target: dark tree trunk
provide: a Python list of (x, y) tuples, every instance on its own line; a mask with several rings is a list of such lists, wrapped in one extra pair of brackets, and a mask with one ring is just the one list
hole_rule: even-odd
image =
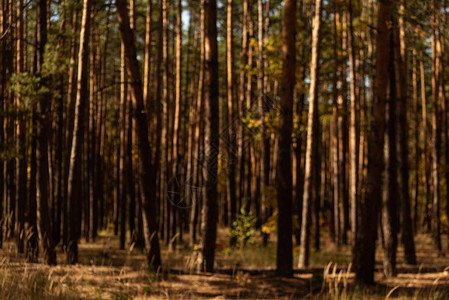
[(395, 49), (395, 64), (398, 84), (397, 89), (398, 94), (397, 99), (398, 103), (397, 108), (398, 115), (397, 120), (398, 124), (397, 129), (398, 132), (396, 141), (397, 145), (398, 171), (399, 214), (400, 224), (401, 240), (404, 247), (404, 253), (406, 264), (416, 264), (416, 258), (414, 241), (413, 236), (413, 229), (411, 217), (409, 189), (409, 166), (408, 159), (409, 155), (408, 146), (408, 120), (407, 73), (407, 62), (405, 38), (405, 34), (404, 13), (405, 13), (404, 0), (402, 0), (399, 13), (398, 28), (394, 31)]
[(219, 147), (219, 133), (218, 74), (218, 58), (217, 35), (217, 5), (216, 0), (204, 0), (204, 19), (205, 41), (205, 82), (204, 86), (205, 90), (204, 96), (205, 108), (205, 151), (203, 171), (204, 181), (205, 179), (202, 213), (201, 232), (202, 236), (201, 241), (201, 252), (200, 260), (201, 268), (208, 272), (212, 272), (214, 267), (214, 262), (218, 212), (217, 193), (217, 174)]
[(155, 270), (159, 269), (161, 265), (159, 239), (157, 231), (158, 227), (156, 217), (156, 170), (152, 165), (151, 159), (152, 154), (148, 138), (148, 122), (143, 97), (142, 83), (139, 68), (134, 37), (130, 26), (130, 22), (127, 10), (126, 0), (117, 0), (116, 4), (121, 36), (124, 43), (126, 62), (128, 73), (132, 83), (133, 97), (133, 108), (135, 112), (136, 127), (135, 129), (138, 142), (139, 157), (141, 168), (140, 172), (141, 176), (142, 194), (142, 199), (144, 215), (145, 238), (148, 264)]
[[(53, 237), (51, 233), (50, 222), (50, 217), (48, 205), (48, 200), (51, 194), (50, 185), (49, 167), (48, 146), (48, 134), (51, 130), (50, 115), (50, 99), (49, 95), (44, 95), (40, 97), (37, 106), (38, 117), (37, 124), (37, 173), (36, 177), (37, 183), (37, 221), (38, 231), (45, 262), (51, 265), (56, 264), (56, 254), (54, 250), (54, 244)], [(40, 0), (38, 3), (38, 18), (37, 43), (38, 47), (37, 56), (37, 73), (41, 78), (41, 85), (46, 86), (45, 78), (42, 78), (42, 70), (44, 50), (47, 42), (47, 0)]]
[(69, 219), (69, 226), (67, 252), (67, 262), (71, 264), (78, 262), (78, 241), (81, 235), (81, 211), (82, 213), (81, 194), (82, 179), (81, 172), (81, 158), (84, 133), (85, 113), (85, 109), (88, 93), (88, 73), (87, 67), (89, 55), (90, 19), (91, 0), (84, 0), (82, 18), (80, 38), (80, 45), (78, 57), (78, 68), (77, 85), (74, 118), (73, 134), (71, 146), (71, 151), (69, 168), (68, 183), (67, 200), (69, 211), (68, 217)]
[(440, 83), (439, 81), (440, 73), (439, 75), (440, 53), (440, 48), (438, 44), (438, 28), (439, 24), (438, 20), (439, 14), (437, 9), (436, 1), (432, 0), (433, 21), (432, 36), (432, 117), (431, 121), (432, 131), (431, 160), (431, 173), (433, 193), (432, 204), (432, 232), (436, 247), (438, 251), (442, 250), (440, 229), (441, 225), (440, 218), (440, 176), (439, 172), (440, 154), (441, 141), (440, 120), (440, 113), (439, 104), (440, 106), (439, 87)]
[(278, 210), (278, 236), (276, 266), (276, 273), (281, 276), (290, 278), (293, 274), (292, 239), (292, 176), (291, 153), (291, 138), (293, 122), (293, 98), (295, 77), (296, 51), (295, 43), (296, 39), (296, 0), (286, 0), (284, 4), (283, 45), (282, 51), (283, 59), (282, 82), (282, 94), (280, 104), (280, 111), (279, 136), (276, 171), (277, 172), (276, 183)]
[(382, 215), (382, 226), (384, 237), (384, 255), (383, 259), (384, 273), (387, 277), (396, 276), (396, 258), (397, 244), (398, 222), (398, 215), (397, 211), (399, 207), (398, 198), (398, 171), (396, 147), (397, 128), (396, 113), (396, 93), (397, 89), (396, 82), (396, 75), (394, 50), (396, 46), (394, 43), (393, 31), (390, 31), (390, 40), (389, 75), (390, 84), (389, 87), (389, 97), (387, 105), (386, 122), (385, 155), (384, 188)]
[(368, 145), (368, 160), (365, 197), (365, 201), (360, 207), (361, 216), (359, 230), (354, 243), (352, 251), (352, 259), (355, 271), (355, 280), (361, 283), (370, 284), (374, 282), (375, 245), (379, 212), (382, 197), (382, 179), (384, 152), (385, 108), (389, 75), (388, 63), (390, 55), (390, 31), (389, 27), (392, 5), (391, 1), (383, 1), (379, 3), (378, 10), (377, 36), (376, 40), (377, 44), (376, 65), (376, 75), (374, 85), (374, 91), (371, 115), (369, 126)]

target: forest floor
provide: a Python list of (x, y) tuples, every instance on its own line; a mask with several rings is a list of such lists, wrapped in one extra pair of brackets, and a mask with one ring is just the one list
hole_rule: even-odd
[[(347, 270), (350, 260), (350, 247), (344, 245), (338, 249), (325, 237), (322, 241), (322, 249), (318, 252), (312, 250), (309, 270), (296, 270), (294, 278), (286, 279), (274, 276), (276, 245), (272, 240), (267, 247), (260, 246), (260, 239), (256, 238), (253, 243), (241, 249), (228, 248), (227, 230), (220, 229), (217, 245), (216, 258), (217, 274), (193, 272), (196, 252), (179, 242), (171, 252), (165, 245), (162, 253), (165, 270), (160, 273), (149, 273), (146, 268), (145, 258), (140, 250), (131, 248), (120, 251), (118, 239), (109, 232), (101, 232), (94, 243), (81, 242), (80, 247), (80, 263), (73, 266), (64, 264), (65, 255), (61, 252), (58, 253), (58, 266), (51, 267), (41, 264), (24, 263), (24, 258), (15, 253), (14, 243), (6, 242), (0, 252), (0, 299), (197, 299), (201, 298), (226, 299), (293, 299), (302, 298), (335, 299), (382, 299), (386, 298), (401, 299), (449, 299), (449, 266), (449, 251), (447, 256), (439, 255), (433, 246), (430, 236), (421, 233), (415, 238), (419, 265), (415, 269), (403, 265), (403, 253), (400, 247), (398, 254), (399, 275), (393, 279), (385, 279), (380, 272), (376, 273), (376, 286), (360, 289), (352, 284), (353, 274)], [(381, 267), (382, 255), (381, 250), (376, 253), (376, 261)], [(297, 259), (299, 248), (295, 248), (295, 265)], [(336, 264), (343, 269), (333, 269)], [(448, 245), (445, 237), (442, 245)]]

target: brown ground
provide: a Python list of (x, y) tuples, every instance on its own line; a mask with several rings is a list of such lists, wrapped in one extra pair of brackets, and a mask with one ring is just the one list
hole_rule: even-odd
[[(353, 274), (345, 271), (334, 271), (331, 267), (324, 279), (321, 272), (297, 275), (289, 280), (275, 277), (270, 269), (274, 268), (275, 256), (275, 244), (274, 240), (267, 248), (260, 247), (258, 241), (244, 249), (229, 249), (226, 245), (226, 231), (222, 230), (219, 236), (225, 236), (217, 242), (217, 267), (228, 271), (237, 268), (266, 270), (258, 275), (252, 275), (239, 271), (231, 271), (226, 274), (200, 274), (191, 272), (195, 256), (194, 252), (181, 244), (177, 245), (171, 253), (164, 247), (163, 260), (166, 267), (182, 271), (177, 273), (165, 271), (159, 275), (146, 272), (145, 257), (139, 250), (131, 248), (124, 250), (118, 250), (118, 239), (105, 232), (102, 233), (95, 243), (80, 243), (80, 264), (73, 266), (64, 265), (64, 253), (58, 253), (59, 265), (55, 267), (50, 267), (40, 264), (25, 264), (23, 258), (15, 253), (13, 243), (6, 243), (4, 249), (0, 249), (0, 299), (200, 299), (292, 299), (303, 298), (344, 299), (348, 298), (357, 299), (363, 298), (382, 299), (386, 297), (402, 299), (408, 298), (423, 299), (449, 299), (449, 269), (443, 270), (445, 265), (449, 265), (449, 258), (436, 252), (428, 235), (418, 235), (416, 239), (418, 261), (422, 264), (421, 270), (417, 267), (413, 274), (399, 274), (395, 279), (384, 279), (381, 273), (376, 273), (376, 280), (379, 284), (373, 287), (360, 289), (351, 285)], [(319, 252), (312, 251), (311, 267), (324, 267), (330, 262), (337, 262), (339, 266), (347, 266), (350, 260), (349, 247), (337, 248), (327, 240), (323, 238), (323, 249)], [(429, 265), (440, 268), (439, 272), (425, 273)], [(402, 249), (399, 249), (398, 260), (402, 265)], [(381, 264), (382, 254), (380, 250), (377, 254), (378, 263)]]

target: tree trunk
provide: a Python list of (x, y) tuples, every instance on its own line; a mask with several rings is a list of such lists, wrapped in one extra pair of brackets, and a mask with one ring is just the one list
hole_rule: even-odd
[[(431, 216), (429, 211), (431, 206), (430, 191), (430, 182), (429, 184), (430, 177), (428, 145), (428, 140), (427, 117), (427, 101), (426, 96), (425, 75), (424, 62), (422, 58), (420, 61), (420, 79), (421, 91), (422, 113), (422, 123), (423, 145), (423, 170), (424, 168), (423, 176), (423, 180), (425, 199), (423, 219), (423, 225), (425, 225), (428, 231), (431, 229)], [(420, 53), (423, 55), (423, 52)]]
[(312, 206), (316, 200), (313, 196), (316, 182), (314, 182), (314, 173), (316, 172), (314, 164), (317, 158), (319, 126), (318, 124), (319, 120), (318, 93), (318, 83), (320, 44), (321, 24), (321, 0), (317, 0), (315, 4), (315, 9), (313, 22), (312, 45), (312, 56), (310, 64), (310, 79), (309, 94), (310, 96), (309, 105), (307, 133), (307, 140), (305, 170), (305, 176), (304, 191), (301, 232), (301, 246), (298, 266), (303, 268), (308, 267), (310, 246), (310, 224), (311, 220)]
[(88, 72), (87, 67), (88, 62), (90, 29), (90, 18), (91, 0), (84, 0), (82, 18), (80, 37), (80, 45), (78, 57), (78, 67), (77, 86), (75, 107), (73, 133), (70, 158), (68, 182), (67, 201), (69, 209), (69, 228), (67, 254), (67, 262), (74, 265), (78, 260), (78, 241), (81, 235), (81, 196), (80, 192), (82, 181), (81, 164), (82, 141), (84, 134), (84, 115), (86, 103), (88, 78), (87, 77)]
[(278, 208), (278, 236), (276, 266), (276, 273), (281, 276), (290, 278), (293, 274), (292, 241), (292, 184), (291, 147), (291, 139), (293, 118), (293, 95), (295, 79), (296, 51), (295, 43), (296, 39), (296, 0), (286, 0), (284, 4), (284, 22), (282, 32), (283, 43), (282, 50), (283, 63), (282, 74), (282, 94), (280, 104), (279, 137), (277, 159), (277, 171), (276, 184)]
[(392, 5), (391, 1), (381, 1), (378, 6), (377, 43), (376, 63), (376, 75), (374, 85), (374, 91), (371, 115), (369, 126), (368, 145), (368, 159), (365, 201), (360, 207), (360, 211), (361, 215), (358, 234), (355, 238), (355, 242), (352, 251), (352, 259), (355, 271), (355, 281), (362, 283), (371, 284), (374, 280), (375, 244), (377, 232), (378, 217), (382, 192), (382, 179), (384, 152), (385, 107), (389, 77), (388, 63), (390, 55), (390, 32), (389, 25)]
[(357, 186), (358, 172), (357, 168), (358, 164), (359, 148), (359, 143), (357, 140), (357, 110), (359, 105), (359, 101), (356, 92), (356, 70), (355, 61), (354, 44), (353, 25), (352, 0), (348, 0), (348, 44), (349, 64), (350, 74), (349, 78), (350, 82), (350, 131), (349, 145), (350, 161), (350, 176), (349, 195), (351, 207), (351, 227), (352, 237), (357, 236), (358, 222), (357, 217), (359, 216), (358, 209)]
[(404, 247), (404, 253), (406, 264), (416, 264), (415, 247), (413, 237), (413, 229), (410, 211), (409, 182), (409, 170), (408, 159), (409, 155), (408, 146), (408, 102), (407, 91), (408, 87), (407, 82), (407, 62), (405, 38), (405, 26), (404, 21), (405, 5), (404, 0), (402, 0), (400, 5), (398, 25), (394, 33), (395, 47), (395, 60), (397, 88), (398, 93), (397, 98), (398, 103), (397, 108), (398, 115), (397, 122), (398, 121), (396, 142), (398, 163), (398, 172), (399, 212), (399, 216), (401, 227), (401, 240)]
[(119, 185), (119, 193), (118, 202), (116, 205), (117, 210), (115, 216), (115, 226), (119, 227), (120, 235), (120, 249), (124, 249), (126, 237), (126, 201), (128, 184), (127, 186), (126, 161), (126, 157), (128, 154), (126, 150), (127, 117), (127, 98), (128, 92), (126, 80), (127, 80), (126, 71), (125, 46), (122, 40), (121, 45), (120, 90), (120, 115), (119, 119), (120, 125), (120, 144), (119, 172), (120, 176)]
[[(384, 273), (387, 277), (396, 276), (396, 258), (397, 244), (398, 222), (398, 215), (397, 211), (399, 207), (398, 198), (399, 194), (398, 189), (398, 168), (396, 152), (397, 123), (396, 118), (396, 103), (397, 99), (396, 95), (397, 91), (394, 48), (396, 47), (394, 39), (393, 30), (390, 30), (390, 41), (389, 76), (390, 83), (389, 88), (389, 97), (387, 105), (386, 122), (386, 134), (384, 149), (385, 167), (384, 174), (384, 189), (382, 213), (382, 226), (384, 237), (384, 255), (383, 259)], [(392, 21), (395, 27), (397, 22)]]
[(412, 216), (413, 228), (413, 232), (416, 234), (418, 230), (418, 210), (419, 188), (419, 177), (420, 154), (419, 138), (420, 134), (419, 117), (418, 91), (417, 64), (417, 56), (415, 48), (413, 51), (413, 59), (412, 57), (413, 65), (412, 82), (413, 88), (413, 100), (414, 140), (414, 160), (413, 197), (412, 201), (413, 205), (413, 212)]
[[(264, 74), (264, 54), (263, 47), (264, 49), (263, 22), (263, 4), (262, 0), (258, 0), (258, 45), (259, 49), (258, 58), (258, 67), (259, 71), (258, 78), (258, 93), (259, 108), (261, 115), (261, 151), (261, 156), (262, 160), (261, 167), (261, 186), (260, 184), (261, 196), (262, 218), (261, 222), (262, 224), (266, 222), (268, 217), (267, 211), (268, 205), (266, 198), (268, 190), (266, 190), (270, 184), (270, 141), (269, 136), (266, 131), (266, 118), (271, 106), (268, 96), (264, 94), (266, 82), (265, 83), (266, 78)], [(264, 235), (263, 243), (266, 247), (268, 236)]]
[(148, 122), (143, 100), (143, 94), (142, 85), (136, 51), (135, 43), (131, 28), (125, 0), (117, 0), (116, 4), (121, 36), (124, 42), (126, 62), (128, 73), (132, 83), (133, 97), (133, 107), (135, 112), (136, 126), (136, 135), (138, 139), (138, 146), (141, 170), (142, 199), (144, 210), (145, 239), (147, 252), (147, 262), (154, 270), (158, 270), (161, 265), (159, 241), (157, 230), (158, 228), (156, 217), (156, 199), (155, 195), (156, 187), (156, 172), (152, 165), (151, 160), (152, 155), (148, 137)]
[[(50, 196), (49, 183), (51, 179), (49, 176), (48, 138), (48, 132), (50, 132), (50, 100), (48, 95), (42, 95), (38, 102), (37, 143), (37, 173), (36, 177), (37, 183), (37, 221), (38, 231), (45, 262), (50, 265), (56, 264), (56, 254), (54, 250), (54, 243), (50, 226), (50, 216), (48, 206), (48, 200)], [(46, 86), (45, 78), (42, 78), (42, 68), (44, 61), (44, 51), (47, 40), (47, 0), (41, 0), (38, 2), (37, 43), (38, 47), (37, 56), (37, 73), (41, 78), (41, 85)]]
[(236, 204), (236, 186), (235, 171), (237, 157), (236, 132), (235, 107), (236, 102), (234, 98), (233, 89), (234, 80), (233, 51), (233, 34), (232, 29), (233, 21), (232, 17), (233, 11), (233, 0), (227, 0), (227, 17), (226, 40), (226, 59), (227, 66), (226, 70), (227, 74), (226, 88), (228, 123), (228, 137), (229, 139), (227, 145), (228, 160), (227, 169), (227, 189), (228, 217), (228, 221), (231, 226), (235, 219), (237, 211)]
[[(16, 162), (17, 169), (16, 174), (18, 183), (16, 192), (17, 196), (16, 203), (16, 239), (17, 249), (19, 253), (23, 253), (24, 249), (24, 242), (23, 238), (25, 235), (24, 229), (25, 221), (25, 211), (27, 199), (27, 156), (26, 133), (26, 119), (22, 112), (19, 111), (17, 117), (17, 143), (20, 155)], [(24, 24), (23, 15), (24, 8), (22, 0), (19, 0), (17, 10), (17, 26), (16, 31), (17, 31), (16, 54), (16, 73), (19, 75), (25, 71), (24, 66), (24, 47), (23, 43), (24, 35)], [(20, 93), (16, 96), (16, 103), (17, 107), (20, 107), (22, 99)], [(1, 213), (0, 218), (2, 218)]]
[(66, 138), (67, 144), (65, 156), (64, 179), (64, 197), (62, 206), (63, 240), (63, 245), (68, 246), (69, 218), (68, 192), (68, 181), (70, 160), (73, 136), (73, 130), (75, 114), (76, 90), (77, 81), (76, 66), (76, 34), (78, 26), (78, 9), (75, 8), (73, 11), (71, 28), (74, 33), (71, 38), (70, 47), (69, 69), (68, 88), (67, 96), (68, 100), (68, 105), (66, 131)]
[(432, 160), (431, 165), (431, 174), (433, 191), (432, 206), (432, 232), (438, 252), (442, 250), (440, 228), (441, 227), (440, 220), (440, 178), (439, 174), (440, 152), (441, 139), (439, 109), (439, 80), (440, 50), (440, 46), (438, 42), (438, 27), (439, 25), (437, 8), (435, 0), (432, 0), (433, 13), (432, 54), (432, 118), (431, 122), (432, 126), (432, 141), (431, 156)]
[(337, 10), (337, 1), (334, 1), (334, 16), (333, 23), (334, 37), (333, 58), (334, 68), (332, 90), (332, 110), (331, 133), (331, 153), (330, 157), (331, 161), (331, 169), (332, 179), (331, 183), (332, 189), (332, 199), (334, 215), (333, 216), (333, 229), (334, 227), (335, 244), (339, 247), (341, 243), (340, 208), (340, 182), (341, 175), (339, 171), (339, 142), (338, 117), (339, 113), (338, 106), (338, 63), (338, 55), (337, 51), (338, 45)]
[(144, 87), (143, 85), (144, 100), (149, 118), (150, 123), (151, 121), (151, 111), (152, 106), (151, 101), (151, 85), (150, 81), (151, 67), (151, 41), (152, 37), (151, 33), (152, 27), (151, 28), (152, 22), (151, 18), (152, 10), (152, 0), (148, 0), (147, 3), (146, 15), (145, 40), (145, 47), (144, 70)]
[(206, 117), (205, 128), (205, 152), (203, 174), (205, 180), (202, 213), (201, 234), (202, 232), (200, 262), (201, 268), (208, 272), (212, 272), (214, 265), (214, 258), (218, 212), (217, 196), (217, 175), (219, 144), (219, 131), (218, 78), (218, 59), (217, 36), (217, 5), (216, 0), (204, 0), (204, 19), (205, 41), (205, 92), (204, 96)]

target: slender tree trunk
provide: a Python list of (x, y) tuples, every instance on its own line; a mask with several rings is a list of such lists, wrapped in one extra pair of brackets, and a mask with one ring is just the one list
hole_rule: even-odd
[(73, 135), (73, 130), (75, 114), (76, 90), (77, 79), (76, 74), (76, 35), (78, 24), (78, 9), (74, 9), (73, 11), (71, 27), (74, 33), (71, 39), (70, 46), (69, 71), (67, 99), (68, 97), (68, 104), (66, 132), (66, 139), (67, 143), (64, 172), (64, 197), (62, 207), (63, 245), (66, 247), (68, 243), (69, 222), (69, 205), (67, 201), (68, 197), (68, 178)]
[(439, 111), (439, 80), (440, 48), (438, 41), (438, 34), (437, 30), (439, 25), (437, 8), (435, 0), (432, 0), (433, 13), (432, 56), (432, 118), (431, 122), (432, 126), (432, 141), (431, 156), (432, 160), (431, 165), (431, 174), (433, 191), (432, 208), (432, 232), (438, 252), (442, 250), (441, 243), (440, 226), (441, 228), (440, 219), (440, 179), (438, 170), (440, 161), (440, 153), (441, 139)]
[[(338, 103), (341, 113), (339, 119), (340, 159), (339, 157), (340, 175), (340, 186), (342, 198), (341, 220), (342, 234), (342, 243), (347, 245), (347, 232), (349, 229), (350, 219), (349, 194), (348, 185), (349, 181), (348, 179), (349, 175), (348, 160), (348, 149), (349, 145), (348, 138), (349, 133), (348, 126), (348, 104), (345, 100), (347, 95), (346, 94), (347, 86), (346, 88), (347, 68), (344, 64), (339, 64), (343, 66), (340, 69), (340, 83), (342, 87), (341, 94), (338, 99)], [(341, 21), (337, 17), (337, 28), (339, 24), (343, 28), (341, 32), (341, 47), (343, 54), (347, 49), (347, 30), (344, 29), (346, 25), (345, 19), (346, 15), (342, 13), (341, 17)], [(351, 240), (355, 240), (353, 236)]]
[(227, 75), (226, 88), (228, 123), (228, 137), (229, 139), (227, 145), (228, 160), (227, 171), (227, 190), (228, 216), (228, 220), (231, 225), (235, 219), (237, 211), (236, 204), (236, 169), (235, 171), (237, 156), (236, 133), (235, 106), (236, 102), (234, 98), (233, 82), (234, 78), (233, 46), (233, 27), (232, 29), (233, 21), (232, 17), (233, 11), (233, 0), (227, 0), (227, 17), (226, 40), (226, 62), (227, 66), (226, 73)]
[(216, 0), (204, 0), (204, 19), (205, 41), (205, 95), (204, 95), (206, 119), (205, 126), (205, 168), (203, 168), (203, 175), (205, 180), (202, 213), (201, 234), (202, 232), (200, 263), (202, 268), (208, 272), (212, 272), (214, 267), (214, 258), (218, 212), (217, 196), (217, 175), (219, 143), (219, 132), (218, 77), (218, 59), (217, 36), (217, 5)]
[(398, 94), (397, 99), (398, 103), (397, 107), (398, 115), (397, 121), (398, 121), (396, 142), (398, 163), (398, 170), (399, 214), (401, 233), (401, 240), (404, 247), (404, 253), (406, 264), (416, 264), (416, 260), (415, 247), (413, 237), (413, 229), (410, 211), (409, 180), (409, 168), (408, 159), (409, 155), (408, 146), (408, 102), (407, 91), (408, 87), (407, 82), (407, 62), (405, 36), (405, 26), (404, 21), (405, 5), (404, 0), (402, 0), (399, 8), (398, 27), (395, 31), (395, 57), (396, 77), (398, 85), (397, 90)]
[(330, 144), (331, 152), (331, 165), (332, 183), (331, 181), (333, 198), (332, 198), (334, 217), (333, 223), (335, 240), (334, 240), (337, 247), (341, 244), (340, 202), (340, 183), (339, 181), (341, 177), (339, 167), (339, 148), (338, 117), (339, 113), (338, 104), (338, 55), (337, 51), (338, 43), (337, 10), (337, 1), (334, 1), (334, 17), (333, 21), (334, 39), (333, 55), (334, 63), (334, 67), (332, 91), (332, 110), (331, 133), (331, 146)]
[(350, 138), (349, 146), (350, 154), (350, 176), (349, 195), (351, 207), (351, 226), (352, 238), (357, 235), (358, 224), (357, 217), (359, 216), (358, 209), (357, 186), (358, 172), (357, 168), (358, 164), (359, 148), (359, 143), (357, 140), (357, 110), (359, 105), (359, 101), (356, 92), (356, 68), (355, 63), (354, 42), (353, 25), (352, 0), (348, 0), (348, 44), (349, 64), (350, 74), (349, 78), (350, 82), (350, 128), (349, 132)]
[(115, 231), (120, 231), (120, 249), (124, 249), (126, 237), (126, 201), (128, 184), (127, 186), (126, 165), (125, 167), (127, 153), (126, 150), (127, 116), (127, 98), (128, 92), (126, 80), (127, 80), (126, 71), (125, 46), (122, 40), (121, 45), (120, 89), (120, 120), (119, 118), (120, 126), (120, 144), (119, 172), (120, 176), (119, 185), (119, 196), (117, 199), (115, 220), (115, 226), (118, 227)]
[(282, 32), (283, 43), (282, 50), (283, 63), (282, 74), (282, 94), (280, 104), (279, 142), (277, 157), (277, 171), (276, 184), (278, 208), (278, 237), (276, 267), (276, 273), (281, 276), (287, 277), (291, 277), (293, 273), (292, 242), (292, 193), (291, 138), (293, 122), (293, 100), (295, 76), (296, 54), (296, 49), (295, 44), (296, 38), (296, 0), (286, 0), (284, 3), (284, 22)]
[[(172, 195), (168, 195), (171, 199), (173, 209), (172, 216), (172, 237), (176, 236), (177, 230), (176, 221), (179, 210), (177, 209), (183, 205), (180, 198), (180, 182), (182, 182), (181, 165), (184, 159), (184, 156), (181, 150), (182, 142), (181, 130), (182, 114), (181, 110), (182, 104), (181, 84), (182, 82), (182, 20), (182, 1), (178, 0), (177, 5), (177, 15), (175, 52), (175, 77), (175, 102), (173, 126), (173, 140), (172, 171), (173, 180), (171, 180), (171, 189)], [(172, 248), (175, 241), (171, 241), (170, 245)]]
[[(383, 259), (384, 273), (387, 277), (396, 276), (396, 258), (397, 244), (398, 222), (398, 215), (397, 211), (399, 207), (398, 198), (399, 194), (398, 189), (398, 169), (396, 148), (397, 126), (396, 115), (397, 89), (396, 82), (397, 78), (396, 75), (394, 50), (396, 46), (395, 43), (392, 30), (391, 29), (390, 40), (389, 77), (390, 82), (389, 89), (389, 98), (387, 104), (385, 142), (384, 149), (385, 153), (384, 188), (382, 214), (382, 226), (384, 237), (384, 255)], [(394, 26), (398, 24), (393, 21)]]
[[(242, 37), (241, 63), (240, 78), (239, 105), (239, 115), (241, 120), (246, 117), (246, 111), (247, 113), (245, 97), (246, 93), (246, 80), (245, 82), (246, 74), (246, 70), (248, 63), (248, 49), (249, 45), (248, 34), (248, 12), (249, 0), (244, 0), (243, 3)], [(246, 183), (246, 171), (247, 165), (246, 161), (247, 157), (246, 152), (247, 152), (246, 145), (244, 145), (246, 136), (246, 128), (243, 123), (238, 123), (240, 124), (239, 133), (239, 138), (240, 142), (238, 146), (239, 148), (239, 191), (237, 199), (237, 211), (239, 211), (242, 204), (243, 200), (246, 196), (245, 181)], [(233, 242), (231, 239), (231, 243)]]
[[(24, 242), (23, 238), (25, 235), (24, 229), (25, 221), (25, 212), (27, 197), (27, 156), (26, 133), (26, 121), (25, 117), (19, 108), (17, 118), (17, 143), (20, 155), (16, 162), (17, 169), (16, 174), (18, 183), (16, 192), (17, 196), (16, 205), (16, 229), (15, 227), (17, 249), (19, 253), (23, 253), (24, 249)], [(17, 10), (17, 26), (16, 31), (17, 31), (16, 54), (16, 72), (19, 76), (24, 70), (24, 47), (23, 43), (24, 37), (24, 18), (23, 14), (24, 10), (23, 1), (19, 0)], [(16, 97), (16, 106), (20, 107), (22, 101), (20, 93)]]
[[(0, 69), (0, 130), (0, 143), (2, 146), (5, 142), (4, 127), (5, 96), (6, 70), (5, 66), (6, 54), (5, 47), (6, 49), (6, 39), (0, 39), (0, 59), (1, 64)], [(0, 160), (0, 248), (4, 247), (3, 246), (3, 239), (4, 237), (3, 230), (5, 222), (4, 198), (5, 184), (4, 168), (5, 166), (3, 160)], [(6, 10), (3, 6), (0, 10), (0, 29), (3, 34), (6, 31), (7, 25), (5, 18)]]
[(78, 69), (76, 99), (74, 117), (73, 136), (71, 146), (71, 153), (70, 158), (68, 182), (67, 201), (69, 209), (69, 228), (67, 254), (67, 262), (71, 264), (78, 262), (78, 241), (81, 235), (81, 196), (80, 189), (82, 184), (81, 165), (82, 139), (84, 135), (84, 113), (86, 104), (88, 79), (87, 76), (88, 72), (87, 67), (88, 62), (90, 29), (90, 18), (91, 0), (83, 0), (83, 10), (80, 37), (80, 45), (78, 57)]
[[(50, 100), (48, 95), (42, 95), (38, 102), (38, 112), (37, 143), (37, 185), (37, 222), (39, 237), (44, 256), (44, 261), (51, 265), (56, 264), (56, 254), (54, 250), (54, 243), (51, 232), (50, 225), (50, 216), (48, 206), (48, 200), (50, 196), (49, 183), (51, 179), (49, 176), (48, 138), (48, 134), (51, 124), (49, 118)], [(40, 0), (38, 3), (38, 18), (37, 43), (38, 47), (37, 56), (37, 73), (41, 78), (42, 87), (46, 84), (45, 80), (42, 76), (42, 68), (44, 60), (44, 51), (47, 40), (47, 0)]]
[(425, 225), (428, 231), (430, 229), (430, 221), (431, 223), (430, 214), (431, 201), (430, 196), (430, 182), (429, 184), (430, 175), (428, 145), (427, 112), (427, 103), (426, 94), (425, 75), (424, 62), (421, 58), (420, 63), (420, 79), (421, 91), (422, 113), (422, 123), (423, 145), (423, 181), (425, 197), (424, 213), (423, 218), (423, 225)]
[[(267, 204), (266, 197), (268, 190), (265, 189), (270, 186), (270, 141), (269, 136), (266, 131), (266, 120), (271, 104), (269, 98), (264, 94), (266, 83), (266, 78), (264, 74), (264, 51), (263, 20), (263, 0), (258, 0), (258, 45), (259, 49), (258, 58), (258, 67), (259, 71), (258, 78), (258, 93), (259, 108), (261, 115), (261, 155), (262, 159), (261, 168), (261, 187), (260, 185), (261, 195), (262, 217), (261, 224), (265, 223), (268, 217), (267, 212)], [(264, 235), (263, 243), (266, 245), (268, 236)]]
[(156, 189), (156, 169), (152, 167), (151, 159), (152, 155), (148, 137), (148, 121), (144, 106), (142, 85), (136, 51), (135, 43), (131, 28), (125, 0), (117, 0), (116, 4), (121, 36), (124, 42), (128, 74), (132, 82), (133, 98), (133, 107), (135, 112), (136, 126), (136, 134), (138, 141), (139, 154), (141, 169), (142, 200), (144, 209), (144, 222), (145, 238), (147, 253), (147, 262), (154, 270), (158, 270), (161, 265), (159, 239), (157, 231), (158, 227), (156, 217), (156, 199), (155, 195)]
[(196, 116), (195, 124), (194, 139), (195, 148), (191, 150), (193, 154), (191, 159), (193, 167), (192, 173), (193, 187), (191, 191), (193, 195), (192, 200), (192, 205), (190, 219), (190, 244), (193, 245), (196, 240), (198, 217), (200, 205), (200, 179), (199, 169), (201, 141), (200, 138), (202, 121), (203, 119), (203, 98), (204, 82), (205, 54), (204, 42), (205, 40), (205, 32), (204, 28), (205, 24), (204, 19), (204, 5), (201, 5), (200, 18), (200, 62), (198, 80), (198, 87), (195, 112)]
[(368, 145), (368, 160), (365, 199), (364, 203), (360, 207), (360, 224), (352, 251), (352, 259), (355, 271), (355, 281), (368, 284), (373, 283), (374, 279), (375, 245), (380, 204), (381, 204), (382, 186), (383, 158), (385, 122), (385, 105), (387, 97), (387, 89), (389, 78), (388, 62), (390, 55), (390, 32), (389, 25), (392, 5), (391, 1), (381, 1), (378, 7), (377, 36), (376, 40), (377, 44), (376, 63), (376, 73), (371, 115), (369, 126)]
[(303, 213), (301, 229), (301, 246), (298, 266), (303, 268), (308, 266), (309, 261), (310, 241), (309, 242), (312, 206), (317, 199), (313, 199), (314, 193), (314, 185), (317, 183), (313, 181), (316, 170), (314, 164), (317, 158), (319, 126), (318, 95), (318, 80), (319, 66), (321, 23), (321, 10), (322, 0), (317, 0), (315, 4), (315, 9), (313, 22), (312, 45), (312, 56), (310, 64), (310, 72), (311, 70), (309, 92), (310, 98), (309, 103), (307, 140), (305, 170), (304, 196), (303, 201)]
[(419, 177), (420, 155), (421, 155), (419, 143), (420, 130), (419, 121), (419, 116), (418, 109), (419, 111), (418, 96), (418, 83), (417, 72), (418, 74), (417, 65), (416, 51), (414, 48), (412, 57), (413, 63), (412, 83), (413, 87), (413, 100), (414, 140), (414, 175), (413, 184), (414, 184), (413, 191), (413, 200), (412, 198), (413, 208), (412, 218), (413, 222), (413, 232), (416, 234), (418, 230), (418, 210), (419, 188)]
[(152, 26), (151, 28), (152, 22), (151, 18), (152, 10), (152, 0), (148, 0), (147, 3), (146, 13), (145, 42), (145, 47), (144, 70), (144, 83), (143, 87), (144, 99), (147, 111), (149, 118), (150, 123), (151, 121), (151, 110), (152, 106), (151, 101), (151, 91), (150, 87), (151, 87), (150, 79), (151, 69), (151, 45), (152, 33), (151, 35)]
[(95, 190), (95, 185), (96, 153), (97, 136), (96, 135), (96, 119), (97, 117), (96, 112), (98, 105), (98, 89), (99, 83), (96, 79), (95, 75), (99, 72), (96, 57), (96, 30), (93, 11), (91, 11), (90, 17), (92, 24), (92, 38), (90, 50), (89, 89), (89, 100), (88, 111), (89, 109), (88, 125), (89, 129), (87, 133), (87, 154), (86, 152), (87, 160), (87, 167), (88, 185), (88, 199), (86, 212), (88, 210), (88, 231), (86, 234), (86, 240), (94, 239), (96, 234), (95, 222), (97, 210), (96, 208), (97, 202), (96, 196), (94, 192)]

